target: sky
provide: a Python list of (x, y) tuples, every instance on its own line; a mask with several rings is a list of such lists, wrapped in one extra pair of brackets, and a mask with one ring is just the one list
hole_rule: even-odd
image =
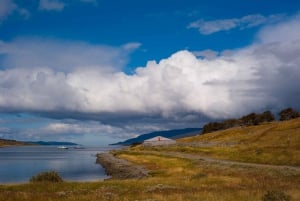
[(69, 141), (85, 145), (100, 146), (130, 138), (141, 134), (155, 131), (193, 127), (202, 127), (204, 123), (230, 118), (236, 118), (251, 112), (261, 112), (267, 110), (277, 113), (283, 108), (290, 107), (300, 110), (300, 0), (226, 0), (143, 0), (4, 0), (0, 0), (0, 138), (22, 140)]

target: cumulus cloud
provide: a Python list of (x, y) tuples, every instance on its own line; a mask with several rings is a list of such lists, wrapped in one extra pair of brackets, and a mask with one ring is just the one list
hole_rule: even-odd
[(197, 57), (201, 57), (207, 59), (215, 59), (218, 55), (219, 53), (216, 51), (212, 51), (214, 50), (206, 49), (208, 50), (196, 51), (191, 52)]
[(64, 9), (65, 5), (65, 3), (61, 1), (57, 0), (40, 0), (39, 3), (39, 8), (40, 10), (53, 11), (60, 11)]
[(19, 121), (18, 127), (10, 128), (5, 127), (8, 121), (3, 121), (2, 123), (0, 117), (0, 138), (10, 139), (11, 138), (19, 140), (28, 141), (33, 141), (31, 140), (40, 141), (40, 140), (47, 141), (71, 141), (76, 142), (82, 144), (97, 145), (97, 146), (115, 142), (121, 140), (127, 139), (138, 135), (143, 133), (160, 130), (164, 129), (164, 127), (158, 127), (154, 125), (145, 125), (141, 126), (125, 125), (121, 126), (111, 125), (105, 124), (98, 121), (88, 120), (84, 121), (80, 120), (69, 119), (59, 120), (51, 119), (40, 117), (35, 117), (30, 120), (18, 117), (17, 119), (13, 118), (9, 121), (15, 123), (16, 120)]
[(282, 42), (291, 42), (299, 40), (299, 36), (300, 28), (299, 24), (300, 18), (300, 14), (297, 15), (292, 17), (288, 19), (283, 23), (275, 24), (277, 25), (267, 26), (265, 27), (259, 32), (257, 37), (259, 42), (265, 44), (269, 43)]
[[(290, 20), (262, 29), (258, 34), (258, 42), (250, 46), (220, 54), (212, 51), (203, 51), (200, 55), (214, 54), (211, 58), (200, 57), (188, 51), (178, 51), (169, 57), (158, 62), (150, 60), (145, 67), (137, 68), (134, 74), (128, 75), (117, 69), (107, 70), (106, 66), (118, 66), (120, 61), (124, 59), (123, 55), (140, 46), (134, 43), (115, 48), (101, 48), (85, 44), (69, 45), (72, 50), (68, 50), (68, 43), (59, 46), (53, 41), (46, 43), (36, 42), (37, 46), (43, 45), (43, 49), (52, 51), (41, 53), (42, 49), (25, 42), (13, 41), (9, 43), (3, 42), (0, 46), (0, 52), (4, 58), (1, 64), (2, 68), (0, 72), (0, 110), (5, 111), (28, 111), (45, 114), (54, 118), (62, 118), (85, 119), (97, 121), (104, 125), (91, 126), (96, 132), (114, 127), (113, 131), (120, 131), (116, 128), (136, 130), (140, 127), (153, 125), (157, 128), (162, 128), (162, 124), (166, 124), (169, 128), (192, 123), (199, 123), (205, 118), (224, 118), (240, 116), (249, 112), (292, 106), (299, 109), (300, 95), (300, 88), (295, 84), (299, 82), (300, 72), (300, 37), (296, 34), (300, 26), (300, 20), (298, 15)], [(46, 128), (50, 131), (86, 132), (88, 127), (65, 124), (54, 124)], [(20, 48), (24, 42), (27, 48)], [(59, 48), (52, 48), (58, 46), (64, 50), (59, 52)], [(37, 54), (37, 58), (28, 55), (33, 55)], [(292, 37), (285, 39), (284, 35)], [(49, 53), (51, 57), (44, 57)], [(131, 129), (124, 126), (131, 125)], [(83, 52), (88, 52), (87, 57)], [(68, 66), (63, 68), (57, 66)]]
[(253, 15), (248, 15), (241, 18), (222, 19), (207, 21), (203, 19), (198, 20), (193, 22), (189, 24), (188, 28), (193, 28), (198, 29), (199, 32), (204, 35), (209, 35), (218, 32), (223, 31), (227, 31), (233, 29), (239, 28), (240, 29), (246, 29), (257, 26), (269, 23), (275, 22), (282, 18), (284, 16), (282, 15), (276, 15), (264, 16), (259, 14), (255, 14)]
[(113, 136), (116, 140), (122, 136), (122, 138), (131, 136), (134, 134), (131, 131), (125, 128), (121, 128), (116, 126), (108, 125), (103, 124), (96, 121), (86, 121), (68, 120), (57, 122), (51, 123), (44, 127), (34, 130), (28, 130), (27, 133), (38, 137), (43, 139), (47, 138), (58, 139), (63, 136), (71, 139), (81, 138), (86, 135), (93, 135), (98, 137), (101, 136)]

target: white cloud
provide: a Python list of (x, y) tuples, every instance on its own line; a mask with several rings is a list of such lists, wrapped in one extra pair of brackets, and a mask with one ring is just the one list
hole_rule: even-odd
[(21, 8), (16, 4), (15, 4), (13, 0), (1, 0), (0, 3), (0, 23), (5, 20), (8, 16), (14, 14), (12, 13), (16, 12), (25, 17), (26, 18), (28, 18), (30, 14), (29, 15), (29, 11), (23, 8)]
[(233, 29), (234, 28), (236, 28), (237, 24), (236, 20), (234, 19), (222, 20), (206, 21), (202, 19), (191, 23), (188, 27), (189, 28), (194, 28), (198, 29), (201, 34), (208, 35), (216, 32)]
[(8, 43), (0, 41), (0, 54), (6, 55), (1, 65), (6, 68), (16, 68), (20, 67), (25, 68), (48, 67), (55, 70), (65, 72), (69, 72), (82, 67), (97, 68), (101, 65), (101, 68), (111, 69), (112, 67), (120, 69), (126, 62), (127, 56), (129, 52), (138, 47), (138, 43), (129, 43), (123, 46), (128, 48), (120, 47), (114, 47), (99, 45), (93, 45), (82, 42), (68, 42), (59, 40), (39, 38), (20, 38)]
[(193, 51), (192, 53), (197, 57), (201, 57), (205, 59), (212, 60), (210, 59), (215, 59), (218, 55), (219, 53), (215, 51), (208, 49), (207, 50), (199, 51)]
[(96, 6), (98, 5), (98, 0), (78, 0), (74, 1), (58, 0), (39, 0), (39, 5), (38, 9), (40, 10), (49, 11), (62, 11), (67, 6), (71, 6), (79, 2), (88, 4), (92, 4)]
[[(218, 118), (228, 118), (263, 109), (278, 108), (289, 106), (299, 108), (300, 96), (300, 88), (295, 84), (299, 82), (300, 72), (300, 36), (293, 33), (300, 28), (300, 20), (298, 16), (290, 20), (261, 30), (258, 36), (262, 42), (224, 54), (217, 54), (209, 59), (198, 58), (192, 53), (188, 51), (180, 51), (159, 62), (149, 61), (145, 67), (138, 68), (133, 75), (127, 75), (116, 68), (112, 71), (107, 70), (106, 66), (114, 66), (128, 53), (123, 47), (106, 49), (102, 51), (98, 46), (74, 44), (69, 46), (72, 51), (68, 49), (68, 45), (63, 44), (60, 52), (57, 43), (52, 40), (48, 43), (33, 43), (38, 45), (50, 52), (56, 52), (50, 57), (43, 57), (38, 50), (43, 50), (31, 45), (32, 40), (25, 42), (26, 46), (20, 46), (18, 41), (0, 44), (0, 51), (4, 59), (0, 73), (0, 110), (42, 112), (52, 114), (63, 114), (69, 118), (88, 119), (103, 121), (105, 125), (117, 125), (125, 129), (124, 124), (141, 125), (152, 121), (159, 125), (154, 119), (159, 119), (161, 125), (167, 122), (180, 123), (199, 122), (203, 117)], [(50, 129), (81, 131), (86, 128), (67, 125), (54, 125)], [(47, 62), (40, 64), (36, 62), (35, 58), (22, 52), (38, 53), (37, 61), (41, 58)], [(86, 56), (81, 52), (96, 53), (97, 58)], [(68, 70), (55, 66), (63, 62)], [(77, 59), (80, 64), (74, 68), (73, 59)], [(63, 57), (62, 62), (52, 61)], [(293, 35), (293, 40), (283, 37)], [(100, 59), (98, 64), (90, 61)], [(274, 40), (268, 39), (271, 34)], [(133, 45), (136, 49), (139, 45)], [(14, 68), (5, 67), (10, 65)], [(21, 68), (23, 63), (25, 67)]]
[(284, 16), (282, 15), (277, 15), (263, 16), (259, 14), (254, 14), (256, 15), (248, 15), (241, 18), (222, 19), (216, 20), (207, 21), (203, 19), (198, 20), (189, 24), (188, 28), (194, 28), (198, 29), (201, 34), (205, 35), (209, 35), (218, 32), (222, 31), (226, 31), (237, 28), (242, 29), (246, 29), (257, 26), (269, 23), (275, 22), (279, 20)]
[(130, 42), (132, 43), (128, 43), (122, 46), (124, 50), (131, 51), (133, 51), (139, 48), (142, 44), (138, 42)]
[(291, 42), (299, 40), (299, 36), (300, 28), (299, 24), (300, 18), (300, 14), (299, 14), (289, 19), (284, 23), (281, 23), (276, 25), (268, 26), (265, 27), (259, 32), (258, 37), (259, 42), (264, 43), (269, 43), (280, 42), (284, 41), (287, 42)]
[(88, 134), (107, 135), (114, 134), (116, 135), (122, 131), (122, 129), (108, 125), (105, 125), (98, 122), (92, 121), (78, 122), (80, 121), (73, 121), (71, 122), (65, 122), (51, 123), (45, 127), (40, 129), (44, 132), (42, 133), (51, 134), (60, 134), (58, 135), (65, 134), (72, 134), (83, 135)]
[(16, 9), (17, 9), (17, 5), (11, 0), (1, 0), (0, 3), (0, 20), (3, 20), (9, 15)]
[(86, 3), (91, 3), (95, 5), (97, 5), (98, 1), (99, 0), (80, 0), (81, 2)]
[(40, 0), (39, 3), (39, 8), (40, 10), (55, 11), (60, 11), (64, 9), (65, 5), (65, 3), (59, 0)]
[(53, 120), (45, 125), (43, 125), (34, 129), (30, 128), (26, 128), (21, 130), (13, 130), (0, 126), (0, 132), (7, 138), (11, 138), (12, 135), (16, 138), (24, 140), (46, 140), (51, 141), (59, 139), (69, 141), (74, 141), (78, 143), (84, 143), (79, 140), (86, 138), (87, 135), (89, 139), (89, 144), (95, 144), (91, 141), (98, 141), (104, 137), (109, 137), (105, 140), (109, 140), (111, 144), (112, 143), (118, 140), (122, 140), (137, 136), (142, 133), (150, 132), (160, 130), (163, 128), (161, 127), (156, 127), (153, 125), (145, 125), (138, 128), (131, 125), (127, 125), (122, 127), (105, 124), (96, 121), (86, 120), (88, 121), (74, 120)]

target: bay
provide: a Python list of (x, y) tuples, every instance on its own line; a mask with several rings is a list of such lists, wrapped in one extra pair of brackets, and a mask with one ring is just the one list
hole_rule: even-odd
[(55, 146), (17, 146), (15, 147), (6, 147), (0, 148), (0, 183), (4, 184), (11, 183), (27, 183), (32, 176), (45, 171), (56, 171), (65, 181), (98, 181), (107, 178), (107, 176), (103, 168), (100, 164), (96, 164), (96, 154), (109, 151), (112, 147), (91, 147), (80, 149), (76, 149), (72, 147), (68, 149), (59, 149)]

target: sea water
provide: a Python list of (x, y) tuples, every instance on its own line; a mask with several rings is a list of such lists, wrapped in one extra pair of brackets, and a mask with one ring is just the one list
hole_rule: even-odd
[(32, 176), (45, 171), (56, 171), (65, 181), (98, 181), (107, 178), (104, 170), (100, 164), (96, 164), (96, 154), (109, 151), (111, 147), (86, 148), (78, 149), (71, 147), (67, 149), (59, 149), (55, 146), (16, 146), (12, 147), (8, 147), (0, 148), (0, 183), (21, 183), (28, 182)]

